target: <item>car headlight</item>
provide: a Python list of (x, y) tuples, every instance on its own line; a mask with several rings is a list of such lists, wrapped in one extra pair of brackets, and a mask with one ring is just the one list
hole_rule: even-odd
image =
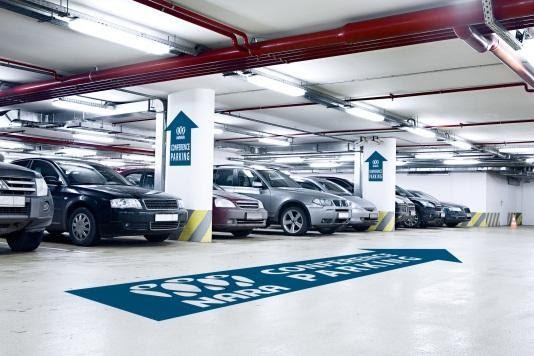
[(135, 199), (126, 199), (123, 198), (119, 199), (114, 199), (110, 200), (111, 208), (120, 209), (142, 209), (142, 206), (139, 200)]
[(48, 194), (48, 188), (47, 184), (44, 179), (45, 178), (36, 178), (35, 181), (36, 191), (36, 195), (39, 196), (47, 196)]
[(177, 199), (177, 204), (179, 209), (184, 209), (184, 207), (183, 200), (181, 199)]
[(262, 202), (258, 200), (258, 208), (262, 209), (263, 207), (264, 209), (264, 206)]
[(237, 206), (231, 201), (227, 199), (220, 198), (216, 198), (214, 201), (214, 203), (215, 207), (224, 208), (233, 208)]
[(330, 200), (326, 199), (320, 199), (316, 198), (312, 200), (312, 203), (319, 206), (332, 206), (333, 204), (334, 203)]

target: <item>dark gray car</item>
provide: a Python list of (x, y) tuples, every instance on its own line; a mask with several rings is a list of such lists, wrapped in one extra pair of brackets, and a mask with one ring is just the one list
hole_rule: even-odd
[(303, 235), (312, 227), (324, 234), (329, 234), (346, 225), (350, 222), (351, 215), (350, 202), (343, 198), (327, 193), (312, 191), (302, 188), (288, 176), (278, 170), (270, 169), (255, 169), (250, 167), (236, 166), (219, 166), (214, 169), (214, 182), (226, 190), (252, 197), (261, 201), (268, 212), (270, 224), (279, 224), (287, 235)]

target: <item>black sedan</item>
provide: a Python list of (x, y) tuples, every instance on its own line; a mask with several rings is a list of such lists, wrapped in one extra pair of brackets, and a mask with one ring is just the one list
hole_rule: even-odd
[(436, 198), (422, 191), (418, 191), (410, 190), (411, 193), (419, 197), (433, 201), (437, 202), (443, 206), (443, 211), (445, 212), (444, 223), (449, 227), (453, 227), (457, 226), (461, 222), (469, 221), (471, 218), (471, 213), (470, 209), (466, 206), (458, 204), (438, 201)]
[(159, 242), (166, 240), (170, 235), (178, 232), (185, 225), (188, 215), (180, 199), (162, 192), (132, 186), (120, 175), (106, 166), (81, 160), (38, 158), (14, 161), (13, 163), (37, 171), (43, 176), (49, 187), (54, 201), (54, 213), (52, 223), (47, 229), (52, 235), (68, 231), (72, 242), (78, 245), (87, 246), (97, 244), (101, 238), (132, 235), (144, 235), (148, 241)]

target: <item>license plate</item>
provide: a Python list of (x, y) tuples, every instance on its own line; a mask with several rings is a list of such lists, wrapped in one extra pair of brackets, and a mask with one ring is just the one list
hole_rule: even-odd
[(369, 216), (370, 219), (378, 219), (378, 213), (371, 213)]
[(350, 216), (348, 212), (342, 212), (338, 213), (338, 219), (348, 219)]
[(246, 218), (248, 220), (262, 220), (262, 216), (261, 213), (247, 213)]
[(0, 207), (24, 207), (25, 205), (25, 197), (21, 196), (0, 196)]
[(440, 217), (443, 218), (445, 217), (445, 212), (442, 211), (440, 214)]
[(416, 211), (412, 210), (410, 212), (410, 216), (415, 216), (416, 215)]
[(155, 217), (155, 221), (158, 222), (163, 222), (178, 221), (178, 214), (156, 214)]

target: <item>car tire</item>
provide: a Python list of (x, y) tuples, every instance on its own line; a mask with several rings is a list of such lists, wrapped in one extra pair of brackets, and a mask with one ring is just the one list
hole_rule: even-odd
[(459, 223), (446, 223), (446, 226), (452, 228), (456, 227), (458, 224)]
[(419, 215), (417, 212), (416, 215), (410, 217), (403, 222), (403, 225), (408, 228), (415, 228), (419, 226)]
[(100, 236), (98, 232), (96, 220), (90, 210), (86, 208), (79, 208), (72, 212), (68, 220), (68, 230), (70, 239), (73, 244), (81, 246), (91, 246), (96, 244), (100, 241)]
[(339, 229), (336, 227), (334, 228), (319, 228), (318, 230), (321, 234), (326, 235), (330, 235), (335, 233)]
[(353, 229), (358, 232), (364, 232), (368, 230), (369, 228), (369, 226), (355, 225), (351, 227), (353, 228)]
[(280, 216), (280, 223), (285, 234), (291, 236), (301, 236), (307, 233), (310, 227), (310, 223), (306, 213), (301, 207), (295, 206), (290, 206), (285, 208), (282, 212)]
[(233, 231), (232, 234), (235, 237), (243, 238), (246, 237), (252, 233), (252, 230), (242, 230), (238, 231)]
[(39, 246), (41, 242), (43, 237), (44, 231), (31, 232), (25, 231), (20, 231), (10, 234), (7, 238), (7, 242), (12, 251), (17, 252), (27, 252), (35, 250)]
[(145, 239), (150, 242), (162, 242), (166, 240), (170, 237), (170, 234), (159, 234), (155, 235), (144, 235)]

